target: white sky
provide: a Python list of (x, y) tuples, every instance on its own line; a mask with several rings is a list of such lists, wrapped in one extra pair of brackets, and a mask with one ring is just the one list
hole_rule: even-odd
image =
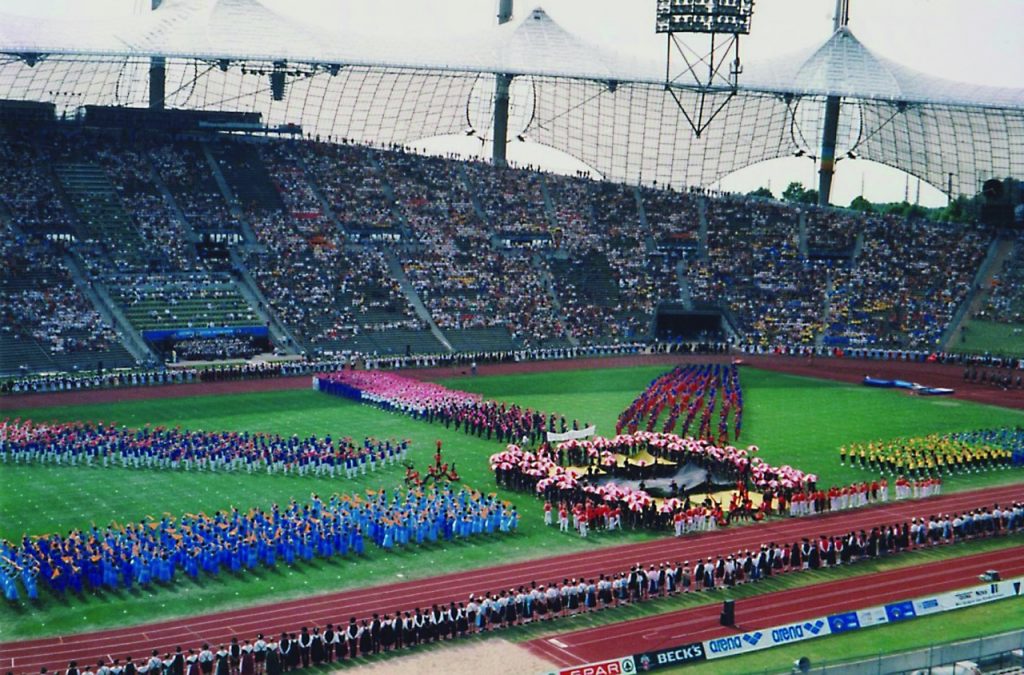
[[(1020, 38), (1024, 20), (1024, 0), (851, 0), (851, 29), (866, 46), (877, 53), (925, 73), (975, 84), (1024, 88), (1024, 39)], [(290, 18), (394, 40), (405, 34), (435, 34), (438, 40), (451, 40), (495, 24), (496, 0), (263, 0), (264, 5)], [(564, 28), (596, 44), (652, 60), (664, 58), (664, 37), (654, 35), (655, 0), (515, 0), (514, 23), (540, 5)], [(748, 63), (820, 44), (831, 34), (834, 0), (757, 0), (751, 33), (741, 41), (742, 57)], [(844, 205), (861, 192), (874, 201), (902, 200), (907, 189), (906, 174), (861, 160), (839, 162), (833, 190), (833, 201)], [(0, 11), (33, 16), (116, 17), (147, 10), (150, 0), (0, 0)], [(742, 170), (724, 180), (722, 188), (745, 191), (769, 183), (777, 195), (791, 179), (816, 187), (816, 168), (807, 159), (782, 159)], [(563, 170), (574, 168), (572, 161), (529, 143), (512, 142), (509, 158)], [(480, 142), (464, 138), (420, 144), (433, 148), (476, 152)], [(919, 191), (922, 204), (944, 204), (944, 196), (926, 184)], [(915, 201), (918, 181), (910, 179), (909, 199)]]

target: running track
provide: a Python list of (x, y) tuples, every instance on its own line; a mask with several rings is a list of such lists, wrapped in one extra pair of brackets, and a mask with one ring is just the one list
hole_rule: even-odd
[[(720, 606), (717, 602), (699, 607), (530, 641), (526, 645), (531, 652), (562, 667), (621, 657), (633, 653), (658, 650), (738, 633), (812, 619), (834, 613), (867, 608), (899, 600), (950, 591), (977, 584), (977, 574), (995, 567), (1006, 578), (1024, 574), (1024, 545), (1013, 548), (957, 558), (954, 565), (947, 561), (940, 561), (914, 567), (912, 585), (908, 584), (907, 570), (897, 570), (855, 577), (738, 600), (736, 606), (737, 628), (725, 628), (718, 624)], [(710, 593), (708, 599), (720, 597)]]
[(805, 536), (836, 535), (889, 522), (902, 522), (914, 517), (1024, 500), (1024, 483), (1004, 487), (956, 493), (924, 500), (902, 502), (809, 518), (780, 520), (752, 527), (726, 529), (677, 539), (669, 537), (639, 544), (602, 548), (584, 552), (474, 570), (372, 588), (364, 588), (221, 613), (119, 629), (0, 644), (0, 665), (5, 671), (38, 672), (40, 666), (63, 668), (70, 659), (89, 663), (113, 655), (142, 657), (154, 648), (164, 652), (180, 645), (186, 649), (206, 641), (214, 644), (227, 641), (232, 635), (252, 638), (256, 633), (275, 634), (283, 630), (296, 631), (303, 624), (347, 623), (349, 616), (366, 617), (375, 612), (386, 613), (449, 601), (465, 601), (469, 593), (480, 593), (535, 582), (546, 584), (564, 577), (596, 577), (599, 573), (620, 572), (634, 563), (655, 564), (669, 560), (707, 558), (771, 542), (788, 543)]

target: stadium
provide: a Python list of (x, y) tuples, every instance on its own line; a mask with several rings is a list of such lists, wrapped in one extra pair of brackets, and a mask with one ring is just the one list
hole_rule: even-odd
[[(468, 5), (373, 9), (469, 26), (455, 38), (423, 28), (375, 33), (347, 4), (250, 0), (146, 0), (120, 13), (52, 13), (0, 3), (0, 407), (0, 668), (14, 675), (278, 675), (284, 671), (422, 673), (1022, 672), (1024, 660), (1024, 88), (957, 81), (912, 68), (858, 35), (858, 3), (822, 1), (829, 27), (810, 48), (776, 53), (758, 46), (804, 25), (776, 3), (741, 0), (651, 0), (641, 9), (583, 11), (556, 0), (547, 9), (500, 0), (483, 26)], [(640, 45), (598, 39), (592, 29), (643, 17)], [(864, 175), (890, 196), (868, 200)], [(1021, 14), (1006, 2), (1007, 26)], [(858, 170), (862, 188), (845, 197)]]

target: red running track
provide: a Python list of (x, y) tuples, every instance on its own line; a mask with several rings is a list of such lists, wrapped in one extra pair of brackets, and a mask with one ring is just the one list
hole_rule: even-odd
[(256, 633), (275, 634), (283, 630), (296, 631), (300, 626), (347, 623), (349, 616), (366, 617), (375, 612), (386, 613), (449, 601), (465, 601), (469, 593), (482, 593), (535, 582), (546, 584), (567, 577), (595, 577), (601, 573), (620, 572), (634, 563), (655, 564), (669, 560), (707, 558), (770, 542), (789, 543), (804, 536), (833, 535), (940, 512), (952, 512), (1024, 499), (1024, 483), (995, 488), (956, 493), (917, 501), (891, 502), (884, 505), (806, 518), (781, 520), (749, 527), (726, 529), (677, 539), (669, 537), (638, 544), (600, 548), (589, 551), (462, 572), (389, 585), (359, 589), (225, 612), (133, 627), (0, 644), (0, 665), (5, 671), (38, 672), (39, 667), (60, 668), (73, 658), (85, 663), (112, 655), (140, 656), (154, 649), (168, 651), (179, 645), (186, 649), (205, 641), (214, 644), (227, 641), (231, 636), (254, 637)]
[[(633, 653), (658, 650), (689, 643), (811, 619), (840, 612), (863, 609), (901, 600), (950, 591), (977, 584), (977, 575), (988, 569), (998, 568), (1005, 578), (1024, 574), (1024, 545), (1013, 548), (957, 558), (953, 566), (946, 560), (913, 567), (913, 585), (908, 584), (908, 571), (904, 569), (865, 575), (738, 600), (736, 604), (737, 626), (730, 629), (719, 625), (719, 603), (529, 641), (526, 645), (531, 652), (563, 667), (621, 657)], [(708, 599), (718, 597), (715, 592), (708, 592)]]

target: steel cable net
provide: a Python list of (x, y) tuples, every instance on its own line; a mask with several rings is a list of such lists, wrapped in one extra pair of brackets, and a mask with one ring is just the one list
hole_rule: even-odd
[[(768, 159), (815, 153), (824, 98), (748, 91), (709, 93), (703, 103), (707, 110), (722, 109), (698, 138), (687, 120), (702, 103), (698, 94), (686, 90), (666, 91), (663, 85), (524, 75), (515, 77), (511, 89), (509, 139), (520, 137), (567, 152), (613, 181), (676, 186), (709, 186), (734, 171)], [(494, 76), (489, 74), (343, 65), (331, 73), (323, 66), (288, 64), (284, 100), (272, 101), (269, 73), (275, 68), (270, 61), (233, 61), (225, 71), (215, 60), (167, 59), (165, 107), (260, 112), (265, 125), (300, 124), (305, 133), (369, 143), (410, 144), (427, 137), (472, 132), (489, 139)], [(839, 151), (902, 169), (944, 190), (952, 173), (954, 193), (974, 194), (987, 177), (1024, 176), (1024, 110), (979, 108), (938, 103), (901, 103), (848, 97), (843, 99), (844, 126)], [(31, 67), (17, 57), (0, 57), (0, 98), (53, 102), (59, 116), (73, 117), (86, 105), (147, 106), (149, 58), (54, 56), (44, 57)]]

